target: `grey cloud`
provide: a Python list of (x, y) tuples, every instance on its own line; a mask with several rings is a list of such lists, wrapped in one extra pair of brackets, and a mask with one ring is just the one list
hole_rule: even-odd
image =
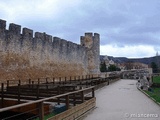
[(160, 44), (160, 43), (159, 39), (155, 38), (151, 37), (153, 36), (142, 34), (120, 34), (122, 35), (117, 34), (113, 34), (109, 36), (110, 40), (110, 41), (107, 42), (110, 43), (116, 43), (120, 45), (154, 45), (152, 46), (159, 44)]
[[(101, 44), (116, 44), (121, 47), (128, 45), (151, 45), (158, 48), (160, 43), (160, 21), (160, 0), (98, 0), (92, 0), (84, 1), (80, 0), (79, 4), (75, 6), (66, 7), (64, 8), (65, 4), (62, 0), (58, 10), (56, 12), (52, 9), (47, 13), (40, 14), (42, 13), (35, 10), (33, 13), (28, 13), (27, 9), (22, 12), (18, 13), (13, 13), (19, 15), (17, 19), (16, 17), (13, 22), (20, 24), (24, 27), (32, 28), (36, 33), (36, 31), (45, 32), (54, 36), (56, 36), (78, 43), (79, 41), (79, 36), (83, 35), (85, 31), (86, 32), (99, 32), (101, 36)], [(11, 3), (18, 6), (18, 0), (13, 0)], [(41, 5), (37, 0), (35, 3)], [(2, 8), (3, 13), (6, 14), (6, 13)], [(3, 18), (6, 15), (1, 14)], [(9, 0), (7, 4), (10, 4)], [(19, 5), (23, 5), (22, 3)], [(16, 6), (15, 7), (16, 10)]]

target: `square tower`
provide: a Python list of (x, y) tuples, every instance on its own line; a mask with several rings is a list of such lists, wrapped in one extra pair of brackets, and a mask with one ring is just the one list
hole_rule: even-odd
[(88, 63), (88, 69), (90, 72), (90, 73), (94, 74), (95, 72), (95, 74), (100, 72), (99, 68), (100, 58), (99, 60), (100, 54), (100, 35), (98, 33), (94, 33), (94, 36), (93, 33), (85, 33), (85, 36), (81, 36), (81, 45), (87, 47)]

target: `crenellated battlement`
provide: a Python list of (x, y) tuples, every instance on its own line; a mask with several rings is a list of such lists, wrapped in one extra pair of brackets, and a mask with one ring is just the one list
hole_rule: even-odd
[[(31, 29), (27, 28), (22, 28), (22, 34), (21, 31), (21, 25), (16, 24), (12, 23), (9, 24), (9, 28), (7, 31), (6, 26), (6, 21), (1, 19), (0, 20), (0, 29), (6, 31), (7, 33), (11, 33), (10, 34), (19, 36), (20, 34), (23, 38), (28, 39), (32, 39), (41, 40), (45, 43), (46, 42), (48, 42), (52, 44), (53, 44), (55, 40), (57, 44), (57, 41), (61, 42), (63, 41), (64, 43), (64, 41), (69, 42), (68, 41), (57, 37), (52, 37), (52, 36), (45, 33), (37, 32), (33, 33), (35, 32)], [(74, 44), (75, 45), (79, 46), (79, 44), (74, 43)], [(69, 44), (70, 42), (72, 46), (73, 45), (72, 41), (71, 43), (70, 41)]]
[(33, 30), (27, 28), (23, 28), (22, 33), (23, 37), (31, 39), (29, 38), (33, 38)]
[(0, 18), (0, 28), (1, 30), (5, 30), (6, 28), (6, 21), (5, 20), (1, 20)]
[(45, 33), (35, 32), (31, 29), (27, 28), (21, 28), (21, 25), (15, 24), (13, 23), (9, 24), (9, 29), (6, 29), (6, 21), (0, 19), (0, 49), (1, 53), (0, 64), (0, 74), (4, 74), (4, 77), (0, 76), (0, 80), (5, 78), (10, 79), (23, 77), (24, 78), (56, 76), (68, 76), (88, 74), (92, 72), (98, 71), (97, 68), (99, 69), (97, 65), (99, 61), (99, 34), (95, 33), (85, 33), (85, 36), (81, 36), (80, 41), (81, 39), (81, 45), (77, 44), (58, 37), (53, 37)]
[(9, 32), (13, 33), (11, 34), (20, 35), (21, 33), (21, 26), (13, 23), (12, 22), (9, 26)]

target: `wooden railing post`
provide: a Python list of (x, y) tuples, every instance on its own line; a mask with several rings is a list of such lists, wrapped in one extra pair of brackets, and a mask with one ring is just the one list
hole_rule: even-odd
[[(73, 105), (76, 106), (76, 94), (74, 92), (73, 97)], [(73, 91), (75, 91), (75, 87), (73, 87)]]
[(86, 87), (88, 87), (88, 82), (86, 80)]
[(40, 83), (40, 79), (38, 77), (38, 86)]
[(98, 81), (99, 79), (96, 80), (96, 85), (98, 85)]
[(31, 79), (29, 79), (29, 86), (31, 83)]
[(94, 88), (92, 88), (92, 97), (94, 98), (95, 97)]
[(37, 86), (37, 99), (39, 99), (39, 83)]
[(46, 78), (46, 84), (48, 84), (48, 78)]
[(3, 108), (4, 96), (4, 83), (2, 83), (1, 86), (1, 107)]
[(84, 93), (85, 92), (81, 91), (81, 96), (82, 104), (84, 101)]
[(46, 86), (47, 93), (48, 95), (48, 86), (49, 86), (48, 82), (48, 78), (46, 78), (46, 84), (45, 82)]
[(82, 89), (82, 82), (80, 80), (80, 89)]
[(91, 86), (93, 86), (93, 80), (91, 80)]
[(63, 87), (62, 85), (62, 89), (63, 93), (65, 93), (65, 89), (66, 90), (64, 85)]
[(21, 84), (21, 80), (19, 80), (19, 84)]
[(7, 80), (7, 89), (9, 86), (9, 80)]
[(53, 84), (55, 84), (55, 78), (53, 78)]
[(65, 76), (65, 85), (67, 82), (67, 78)]
[(69, 107), (69, 95), (67, 95), (65, 96), (66, 100), (66, 108), (68, 111)]
[[(60, 93), (60, 86), (58, 84), (57, 91), (58, 96), (59, 95)], [(59, 97), (57, 98), (58, 102), (57, 102), (59, 106), (60, 102), (60, 98)]]
[(18, 84), (18, 104), (20, 104), (20, 84)]
[(61, 84), (61, 77), (59, 77), (59, 84)]
[(29, 89), (31, 84), (31, 79), (29, 79)]
[(39, 102), (41, 103), (38, 103), (39, 115), (39, 120), (44, 120), (44, 106), (43, 102)]
[(32, 81), (32, 89), (34, 86), (34, 81)]
[(48, 95), (49, 89), (49, 84), (47, 82), (46, 87), (47, 93)]
[(70, 75), (70, 82), (71, 84), (72, 77)]

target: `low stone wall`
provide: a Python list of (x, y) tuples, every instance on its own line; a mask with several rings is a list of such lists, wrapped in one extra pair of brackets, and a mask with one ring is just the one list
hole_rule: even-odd
[(66, 120), (73, 120), (80, 117), (82, 115), (91, 109), (95, 107), (96, 103), (96, 98), (93, 98), (85, 102), (74, 107), (70, 109), (55, 116), (48, 119), (49, 120), (63, 120), (61, 119)]

